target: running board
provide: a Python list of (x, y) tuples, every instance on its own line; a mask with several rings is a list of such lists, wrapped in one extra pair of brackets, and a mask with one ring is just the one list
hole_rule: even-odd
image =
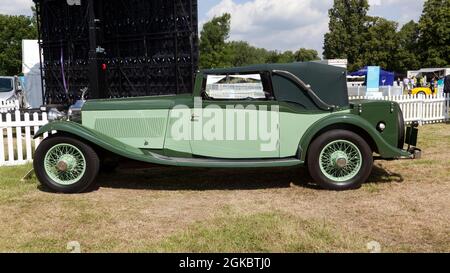
[(203, 158), (184, 158), (168, 157), (153, 153), (148, 153), (153, 157), (159, 160), (163, 161), (167, 161), (167, 163), (172, 163), (169, 165), (174, 165), (184, 167), (191, 167), (214, 168), (257, 168), (280, 167), (287, 167), (300, 165), (304, 163), (304, 162), (296, 158), (272, 159), (247, 159), (249, 160), (241, 159), (235, 159), (237, 160), (229, 159)]

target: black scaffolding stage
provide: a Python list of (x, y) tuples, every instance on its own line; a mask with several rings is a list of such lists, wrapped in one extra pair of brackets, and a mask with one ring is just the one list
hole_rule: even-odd
[(44, 58), (42, 63), (45, 104), (69, 104), (80, 98), (82, 89), (88, 87), (87, 97), (92, 99), (101, 98), (179, 94), (192, 92), (194, 76), (198, 61), (198, 25), (197, 0), (33, 0), (36, 4), (40, 39)]

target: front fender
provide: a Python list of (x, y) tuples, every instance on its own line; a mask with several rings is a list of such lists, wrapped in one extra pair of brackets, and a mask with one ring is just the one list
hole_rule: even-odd
[(344, 114), (338, 114), (329, 116), (322, 119), (318, 121), (309, 128), (304, 135), (301, 140), (300, 145), (301, 151), (303, 151), (301, 160), (306, 160), (307, 151), (310, 144), (320, 131), (330, 126), (337, 125), (351, 125), (359, 128), (365, 131), (373, 140), (382, 158), (390, 159), (393, 158), (410, 157), (409, 153), (398, 148), (388, 143), (372, 125), (366, 120), (358, 116), (346, 113)]
[(94, 144), (108, 151), (126, 158), (149, 163), (167, 165), (178, 165), (175, 161), (161, 159), (151, 154), (137, 148), (128, 145), (113, 138), (109, 137), (94, 130), (85, 127), (78, 123), (67, 121), (54, 121), (42, 127), (35, 133), (34, 138), (40, 137), (45, 133), (49, 133), (53, 131), (69, 134), (76, 137), (85, 142)]

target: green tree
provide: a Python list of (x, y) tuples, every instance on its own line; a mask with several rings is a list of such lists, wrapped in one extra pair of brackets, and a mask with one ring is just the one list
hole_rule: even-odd
[(309, 49), (302, 48), (295, 52), (295, 61), (302, 62), (312, 61), (316, 60), (320, 60), (317, 50)]
[(203, 29), (201, 32), (199, 49), (200, 47), (200, 59), (199, 64), (201, 68), (213, 68), (231, 66), (231, 55), (228, 47), (226, 41), (229, 37), (230, 30), (230, 26), (231, 14), (226, 13), (219, 17), (215, 17), (210, 21), (204, 24)]
[(361, 56), (353, 64), (354, 66), (359, 67), (366, 65), (370, 65), (379, 66), (390, 71), (395, 70), (395, 55), (398, 49), (398, 43), (396, 39), (398, 23), (378, 17), (368, 17), (367, 28), (366, 32), (363, 33), (364, 41), (361, 45)]
[(357, 63), (361, 55), (361, 49), (360, 45), (364, 42), (364, 34), (367, 30), (367, 13), (369, 9), (369, 5), (367, 0), (334, 0), (334, 5), (329, 11), (330, 22), (329, 23), (329, 31), (324, 38), (324, 57), (327, 59), (344, 58), (348, 59), (350, 71), (359, 67)]
[(37, 39), (37, 29), (31, 17), (21, 16), (0, 15), (0, 75), (7, 75), (11, 76), (21, 74), (22, 52), (22, 39)]
[(397, 35), (398, 48), (396, 53), (394, 57), (394, 71), (404, 74), (409, 70), (415, 70), (420, 68), (420, 62), (418, 58), (419, 48), (418, 42), (419, 36), (418, 24), (414, 21), (410, 21), (401, 28)]
[(295, 53), (289, 50), (287, 51), (286, 51), (279, 53), (277, 63), (291, 63), (296, 61), (296, 57)]
[(268, 58), (268, 51), (264, 49), (251, 46), (248, 42), (242, 41), (232, 41), (228, 43), (229, 51), (231, 54), (231, 66), (243, 66), (255, 64), (266, 63)]
[(275, 50), (272, 50), (268, 52), (266, 60), (266, 63), (280, 63), (280, 56), (281, 52), (280, 54), (279, 52)]
[(270, 51), (263, 48), (254, 47), (245, 41), (233, 41), (227, 42), (230, 30), (231, 17), (228, 13), (219, 17), (215, 17), (210, 21), (205, 24), (201, 33), (200, 44), (200, 68), (213, 68), (229, 66), (242, 66), (265, 63), (289, 63), (297, 61), (308, 61), (320, 59), (316, 50), (302, 48), (295, 52), (291, 51), (278, 51), (274, 50)]
[(448, 66), (450, 63), (450, 0), (429, 0), (424, 3), (423, 12), (418, 25), (419, 31), (419, 36), (420, 58), (422, 66), (433, 67), (437, 67)]

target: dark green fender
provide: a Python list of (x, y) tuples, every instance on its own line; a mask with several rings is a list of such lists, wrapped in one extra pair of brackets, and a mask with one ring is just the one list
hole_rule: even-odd
[(300, 148), (302, 152), (300, 160), (305, 161), (307, 154), (306, 152), (313, 139), (324, 129), (331, 126), (335, 126), (339, 128), (339, 126), (346, 125), (357, 127), (365, 131), (373, 140), (381, 157), (385, 159), (410, 158), (411, 154), (392, 145), (385, 140), (372, 124), (371, 124), (365, 119), (354, 114), (346, 113), (336, 114), (323, 118), (311, 126), (302, 137), (300, 144)]
[[(34, 138), (40, 137), (47, 132), (55, 131), (67, 133), (79, 137), (80, 139), (96, 145), (106, 150), (118, 155), (135, 160), (158, 164), (162, 164), (162, 161), (148, 155), (144, 151), (125, 144), (105, 135), (85, 127), (78, 123), (67, 121), (54, 121), (40, 128), (40, 130), (35, 134)], [(165, 165), (177, 165), (170, 162), (164, 162)]]
[(296, 158), (264, 160), (231, 160), (209, 159), (175, 158), (168, 157), (145, 150), (135, 148), (105, 135), (85, 127), (78, 123), (67, 121), (54, 121), (44, 126), (35, 134), (34, 138), (39, 137), (48, 132), (56, 131), (69, 134), (77, 137), (84, 141), (94, 144), (106, 150), (123, 157), (138, 161), (154, 164), (171, 166), (194, 167), (223, 168), (248, 168), (271, 167), (285, 167), (299, 165), (304, 162)]

